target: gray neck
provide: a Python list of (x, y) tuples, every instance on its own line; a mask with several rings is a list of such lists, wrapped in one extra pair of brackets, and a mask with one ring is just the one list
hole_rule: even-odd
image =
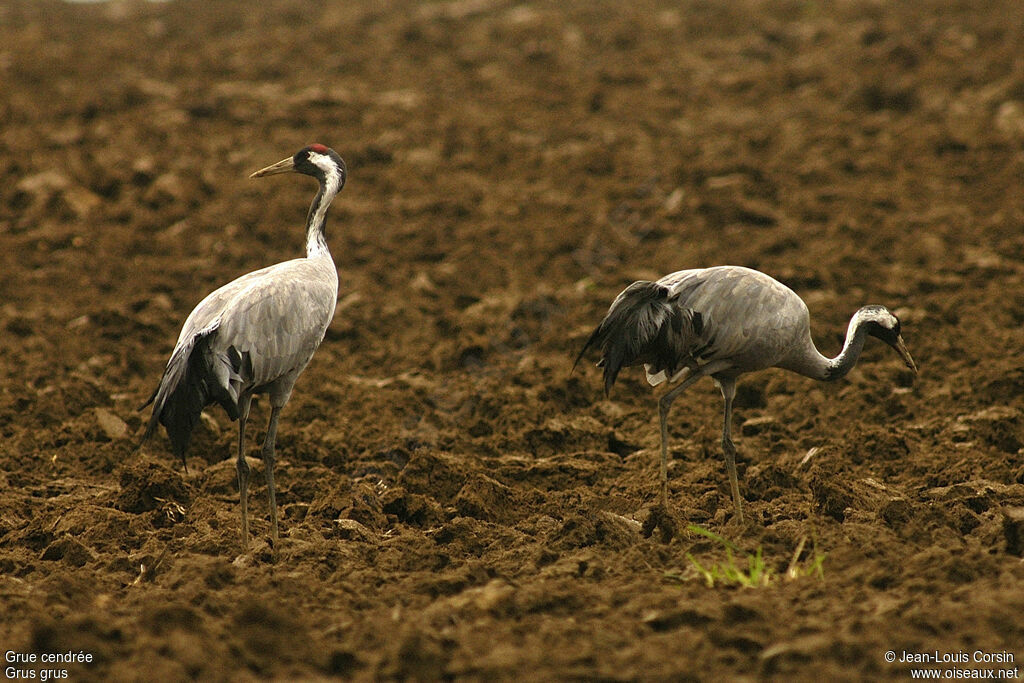
[(856, 313), (850, 322), (842, 351), (834, 358), (828, 358), (818, 351), (808, 331), (803, 345), (786, 360), (778, 364), (778, 366), (818, 380), (829, 381), (844, 377), (855, 366), (864, 347), (867, 334), (861, 318)]
[(855, 314), (849, 325), (842, 351), (834, 358), (825, 357), (812, 346), (811, 351), (813, 358), (809, 366), (798, 370), (803, 374), (821, 380), (827, 381), (840, 379), (850, 372), (856, 364), (864, 348), (867, 334), (860, 318)]

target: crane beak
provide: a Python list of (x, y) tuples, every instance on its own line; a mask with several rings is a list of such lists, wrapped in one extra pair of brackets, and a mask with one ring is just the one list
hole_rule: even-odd
[(289, 157), (267, 167), (261, 169), (251, 174), (250, 178), (262, 177), (271, 175), (291, 172), (295, 172), (295, 167), (293, 158)]
[(904, 342), (901, 336), (898, 336), (894, 345), (895, 349), (906, 365), (915, 375), (918, 374), (918, 369), (914, 361), (906, 347)]

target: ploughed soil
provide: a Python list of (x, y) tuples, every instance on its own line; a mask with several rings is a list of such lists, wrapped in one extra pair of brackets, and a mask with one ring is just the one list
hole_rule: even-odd
[[(1013, 668), (1024, 658), (1024, 333), (1024, 7), (1016, 0), (989, 3), (757, 0), (598, 2), (197, 2), (71, 4), (2, 0), (0, 23), (0, 640), (10, 675), (56, 669), (75, 679), (554, 679), (909, 678), (903, 652), (973, 660), (936, 668)], [(272, 548), (259, 448), (269, 411), (262, 399), (251, 414), (253, 549), (241, 553), (234, 425), (218, 407), (200, 421), (184, 471), (162, 433), (136, 452), (148, 411), (136, 411), (157, 384), (184, 317), (207, 292), (244, 272), (302, 254), (302, 223), (316, 184), (298, 175), (249, 180), (246, 175), (317, 140), (334, 148), (349, 162), (349, 182), (332, 207), (327, 235), (341, 278), (337, 315), (281, 418), (276, 471), (283, 537)], [(716, 263), (755, 266), (789, 285), (807, 301), (819, 348), (837, 354), (851, 314), (864, 303), (882, 303), (896, 312), (921, 373), (915, 378), (886, 345), (871, 339), (855, 371), (830, 385), (773, 369), (742, 379), (734, 420), (747, 522), (735, 519), (720, 449), (722, 397), (707, 380), (676, 401), (671, 417), (670, 521), (651, 528), (658, 490), (657, 396), (638, 369), (627, 369), (607, 399), (591, 357), (571, 371), (575, 355), (616, 294), (631, 281)]]

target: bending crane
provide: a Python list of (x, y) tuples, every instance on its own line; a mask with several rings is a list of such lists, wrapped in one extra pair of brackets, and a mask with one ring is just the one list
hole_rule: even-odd
[(703, 376), (711, 376), (725, 397), (722, 442), (737, 518), (743, 519), (731, 430), (732, 406), (739, 375), (772, 367), (782, 368), (822, 381), (841, 379), (855, 366), (868, 336), (873, 336), (892, 346), (915, 375), (918, 370), (901, 337), (899, 319), (883, 306), (867, 305), (852, 316), (841, 354), (829, 359), (817, 350), (811, 338), (807, 305), (790, 289), (762, 272), (734, 265), (674, 272), (656, 281), (636, 281), (619, 294), (578, 355), (577, 363), (591, 346), (601, 349), (605, 394), (610, 391), (622, 367), (644, 364), (648, 381), (653, 387), (665, 382), (679, 383), (659, 399), (661, 442), (661, 505), (667, 510), (668, 413), (674, 399)]

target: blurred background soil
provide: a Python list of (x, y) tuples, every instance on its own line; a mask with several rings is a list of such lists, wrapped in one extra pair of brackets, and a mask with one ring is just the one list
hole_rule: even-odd
[[(197, 2), (71, 4), (0, 0), (0, 644), (12, 652), (91, 652), (93, 663), (66, 667), (75, 680), (312, 678), (847, 679), (907, 677), (909, 665), (885, 662), (884, 651), (1024, 651), (1024, 461), (1024, 334), (1024, 8), (1015, 0), (988, 3), (756, 0), (600, 2)], [(856, 371), (830, 386), (774, 370), (742, 382), (735, 424), (748, 526), (734, 521), (719, 447), (721, 398), (710, 382), (693, 387), (673, 408), (670, 483), (676, 514), (737, 544), (739, 564), (760, 548), (771, 580), (756, 589), (705, 580), (697, 569), (727, 563), (723, 544), (684, 529), (669, 541), (640, 533), (657, 495), (657, 400), (638, 370), (625, 371), (609, 400), (590, 361), (570, 373), (573, 357), (616, 293), (632, 280), (726, 262), (763, 269), (806, 298), (819, 348), (837, 353), (851, 313), (866, 302), (896, 310), (922, 374), (915, 380), (885, 345), (870, 343)], [(241, 273), (301, 254), (303, 216), (316, 187), (304, 178), (248, 180), (246, 175), (318, 140), (347, 159), (351, 179), (329, 214), (328, 237), (341, 277), (337, 315), (282, 418), (277, 472), (284, 538), (272, 555), (260, 461), (251, 496), (256, 548), (240, 556), (234, 426), (218, 408), (202, 419), (184, 472), (162, 436), (133, 453), (148, 414), (135, 411), (156, 385), (184, 317), (207, 292)], [(269, 414), (263, 401), (250, 419), (253, 456)]]

